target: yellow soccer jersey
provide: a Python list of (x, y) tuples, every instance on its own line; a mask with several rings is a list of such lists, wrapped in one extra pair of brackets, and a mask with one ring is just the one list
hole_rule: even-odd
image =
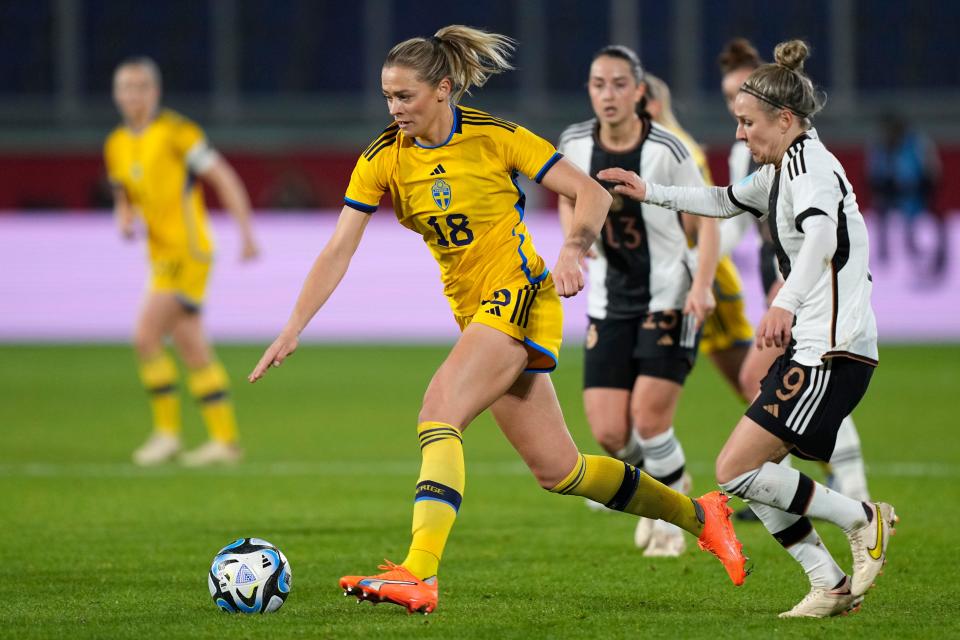
[(519, 172), (539, 183), (548, 170), (562, 157), (552, 144), (515, 124), (465, 106), (455, 106), (452, 130), (445, 143), (429, 148), (404, 135), (395, 124), (387, 127), (358, 160), (345, 195), (345, 204), (362, 212), (374, 213), (384, 193), (390, 191), (395, 213), (401, 224), (421, 235), (440, 266), (442, 284), (456, 316), (473, 316), (488, 288), (519, 277), (534, 285), (548, 276), (544, 260), (537, 254), (523, 220), (525, 197), (516, 180)]
[(108, 176), (112, 183), (122, 187), (134, 208), (139, 212), (146, 224), (151, 257), (185, 254), (197, 260), (209, 261), (213, 245), (201, 189), (195, 175), (209, 167), (215, 156), (207, 144), (202, 129), (193, 122), (170, 110), (164, 110), (141, 131), (135, 132), (123, 125), (116, 128), (105, 141), (104, 153)]

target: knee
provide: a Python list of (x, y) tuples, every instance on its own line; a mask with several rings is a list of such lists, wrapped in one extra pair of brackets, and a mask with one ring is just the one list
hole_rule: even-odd
[(668, 430), (672, 423), (672, 416), (666, 409), (659, 407), (631, 407), (631, 415), (634, 426), (641, 438), (647, 439), (652, 438)]
[(738, 469), (734, 463), (733, 457), (724, 449), (718, 456), (715, 463), (715, 476), (717, 484), (722, 486), (730, 482), (740, 475), (742, 471)]
[(138, 327), (133, 338), (133, 347), (140, 360), (147, 360), (156, 356), (162, 351), (162, 340), (151, 332)]
[(734, 476), (730, 474), (728, 465), (727, 465), (722, 453), (718, 457), (715, 463), (715, 477), (717, 484), (721, 486), (732, 480)]
[(629, 425), (623, 424), (611, 424), (609, 423), (596, 425), (591, 421), (591, 429), (595, 439), (606, 452), (611, 455), (615, 455), (626, 447), (629, 437)]

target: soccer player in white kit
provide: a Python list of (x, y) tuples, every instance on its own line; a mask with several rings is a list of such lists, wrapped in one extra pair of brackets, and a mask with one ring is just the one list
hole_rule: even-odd
[[(809, 50), (803, 41), (795, 40), (777, 45), (774, 64), (762, 65), (750, 74), (735, 99), (734, 112), (738, 121), (737, 138), (745, 142), (760, 169), (729, 188), (663, 186), (646, 182), (635, 173), (614, 168), (599, 173), (600, 179), (619, 183), (615, 191), (641, 201), (701, 215), (727, 218), (747, 212), (769, 224), (784, 284), (757, 329), (758, 349), (787, 347), (762, 381), (760, 393), (736, 426), (716, 461), (717, 481), (724, 490), (747, 500), (767, 529), (805, 569), (812, 586), (807, 596), (780, 617), (826, 617), (855, 610), (883, 567), (887, 545), (897, 518), (891, 505), (858, 501), (821, 485), (795, 469), (777, 464), (788, 454), (825, 461), (832, 455), (840, 425), (862, 398), (878, 360), (876, 323), (870, 303), (872, 279), (868, 269), (868, 244), (865, 224), (843, 167), (823, 145), (810, 121), (824, 101), (802, 69)], [(847, 534), (853, 557), (853, 572), (847, 576), (826, 548), (808, 518), (818, 518), (837, 525)]]
[[(684, 451), (672, 425), (684, 384), (696, 361), (700, 327), (716, 306), (711, 288), (717, 267), (718, 239), (716, 221), (678, 215), (674, 212), (615, 195), (601, 233), (588, 256), (588, 326), (584, 352), (584, 407), (594, 438), (614, 457), (642, 468), (649, 475), (678, 492), (691, 486)], [(635, 52), (621, 45), (609, 45), (594, 54), (587, 85), (595, 118), (569, 126), (562, 134), (557, 150), (591, 177), (607, 167), (633, 167), (663, 183), (701, 186), (705, 183), (690, 150), (674, 133), (652, 121), (644, 107), (644, 71)], [(633, 542), (649, 557), (677, 557), (687, 547), (681, 530), (671, 524), (643, 518), (638, 523)], [(560, 224), (569, 229), (575, 202), (559, 197)], [(696, 253), (688, 247), (687, 221), (696, 239)]]
[[(859, 435), (851, 415), (842, 420), (837, 436), (836, 445), (828, 465), (824, 465), (830, 477), (829, 486), (854, 499), (866, 501), (870, 499)], [(722, 90), (729, 112), (734, 116), (734, 103), (740, 88), (752, 72), (762, 64), (759, 54), (749, 41), (743, 38), (734, 38), (726, 44), (718, 59), (722, 75)], [(761, 381), (779, 354), (777, 350), (752, 350), (742, 364), (739, 377), (742, 394), (750, 401), (759, 393)], [(775, 251), (768, 229), (762, 224), (758, 228), (762, 237), (760, 256), (761, 278), (768, 307), (784, 282), (777, 271)], [(730, 184), (736, 184), (758, 168), (744, 142), (739, 140), (731, 147), (729, 155)], [(720, 228), (722, 248), (736, 245), (751, 223), (747, 215), (723, 221)], [(744, 510), (736, 515), (741, 519), (752, 511)]]

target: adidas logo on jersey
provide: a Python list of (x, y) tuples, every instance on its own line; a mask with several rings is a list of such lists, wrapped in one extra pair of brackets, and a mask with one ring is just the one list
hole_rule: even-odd
[(438, 164), (435, 168), (430, 174), (432, 176), (438, 175), (446, 173), (445, 169), (443, 168), (442, 164)]
[(779, 404), (772, 404), (768, 405), (764, 405), (763, 408), (765, 410), (776, 418), (780, 417), (779, 416)]
[(660, 338), (658, 339), (656, 344), (659, 346), (674, 346), (674, 341), (669, 334), (665, 334)]

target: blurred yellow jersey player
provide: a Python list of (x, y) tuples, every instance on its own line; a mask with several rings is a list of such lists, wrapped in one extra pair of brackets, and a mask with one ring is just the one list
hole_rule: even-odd
[(151, 269), (151, 290), (174, 292), (185, 306), (199, 309), (204, 299), (207, 280), (213, 254), (213, 242), (202, 192), (196, 176), (211, 168), (218, 155), (208, 146), (201, 127), (172, 111), (164, 109), (143, 130), (135, 130), (126, 125), (119, 126), (110, 134), (105, 145), (105, 155), (109, 178), (114, 187), (123, 191), (132, 207), (142, 218), (147, 230), (147, 240)]
[(402, 134), (396, 123), (385, 129), (367, 148), (355, 167), (344, 199), (347, 205), (368, 213), (375, 211), (384, 193), (390, 192), (399, 223), (423, 236), (439, 266), (444, 290), (461, 330), (472, 321), (490, 325), (523, 342), (541, 355), (531, 361), (528, 371), (551, 371), (556, 365), (562, 334), (562, 310), (556, 295), (540, 297), (549, 304), (532, 304), (541, 289), (553, 287), (543, 260), (536, 251), (523, 221), (525, 197), (516, 180), (520, 172), (537, 183), (561, 156), (550, 143), (518, 125), (471, 108), (456, 104), (452, 108), (454, 125), (445, 143), (432, 147), (421, 146), (415, 139)]
[(104, 150), (107, 171), (115, 197), (115, 217), (121, 233), (127, 240), (135, 237), (135, 218), (140, 217), (145, 227), (151, 272), (149, 289), (139, 316), (134, 339), (142, 382), (150, 396), (154, 430), (146, 443), (134, 452), (134, 462), (145, 466), (173, 460), (181, 451), (181, 421), (176, 364), (164, 348), (164, 339), (170, 336), (188, 370), (187, 384), (199, 404), (211, 439), (205, 444), (180, 456), (181, 463), (192, 466), (240, 460), (236, 427), (227, 374), (215, 357), (201, 326), (200, 315), (213, 255), (213, 243), (198, 177), (210, 183), (241, 229), (244, 259), (256, 257), (257, 251), (250, 225), (250, 208), (247, 194), (232, 168), (207, 143), (200, 127), (175, 112), (159, 109), (161, 78), (156, 64), (146, 57), (121, 62), (114, 75), (114, 100), (124, 120), (108, 137)]
[[(741, 395), (739, 377), (741, 366), (747, 355), (754, 336), (753, 328), (747, 317), (742, 284), (737, 268), (729, 254), (730, 250), (727, 227), (741, 225), (750, 220), (726, 220), (721, 222), (721, 253), (714, 280), (713, 291), (716, 302), (714, 313), (705, 320), (699, 350), (708, 355), (733, 388)], [(690, 151), (707, 185), (713, 184), (705, 154), (699, 144), (682, 128), (672, 111), (669, 87), (659, 78), (649, 73), (644, 77), (648, 87), (648, 110), (656, 121), (669, 129), (683, 141)], [(734, 232), (737, 239), (743, 234)]]

